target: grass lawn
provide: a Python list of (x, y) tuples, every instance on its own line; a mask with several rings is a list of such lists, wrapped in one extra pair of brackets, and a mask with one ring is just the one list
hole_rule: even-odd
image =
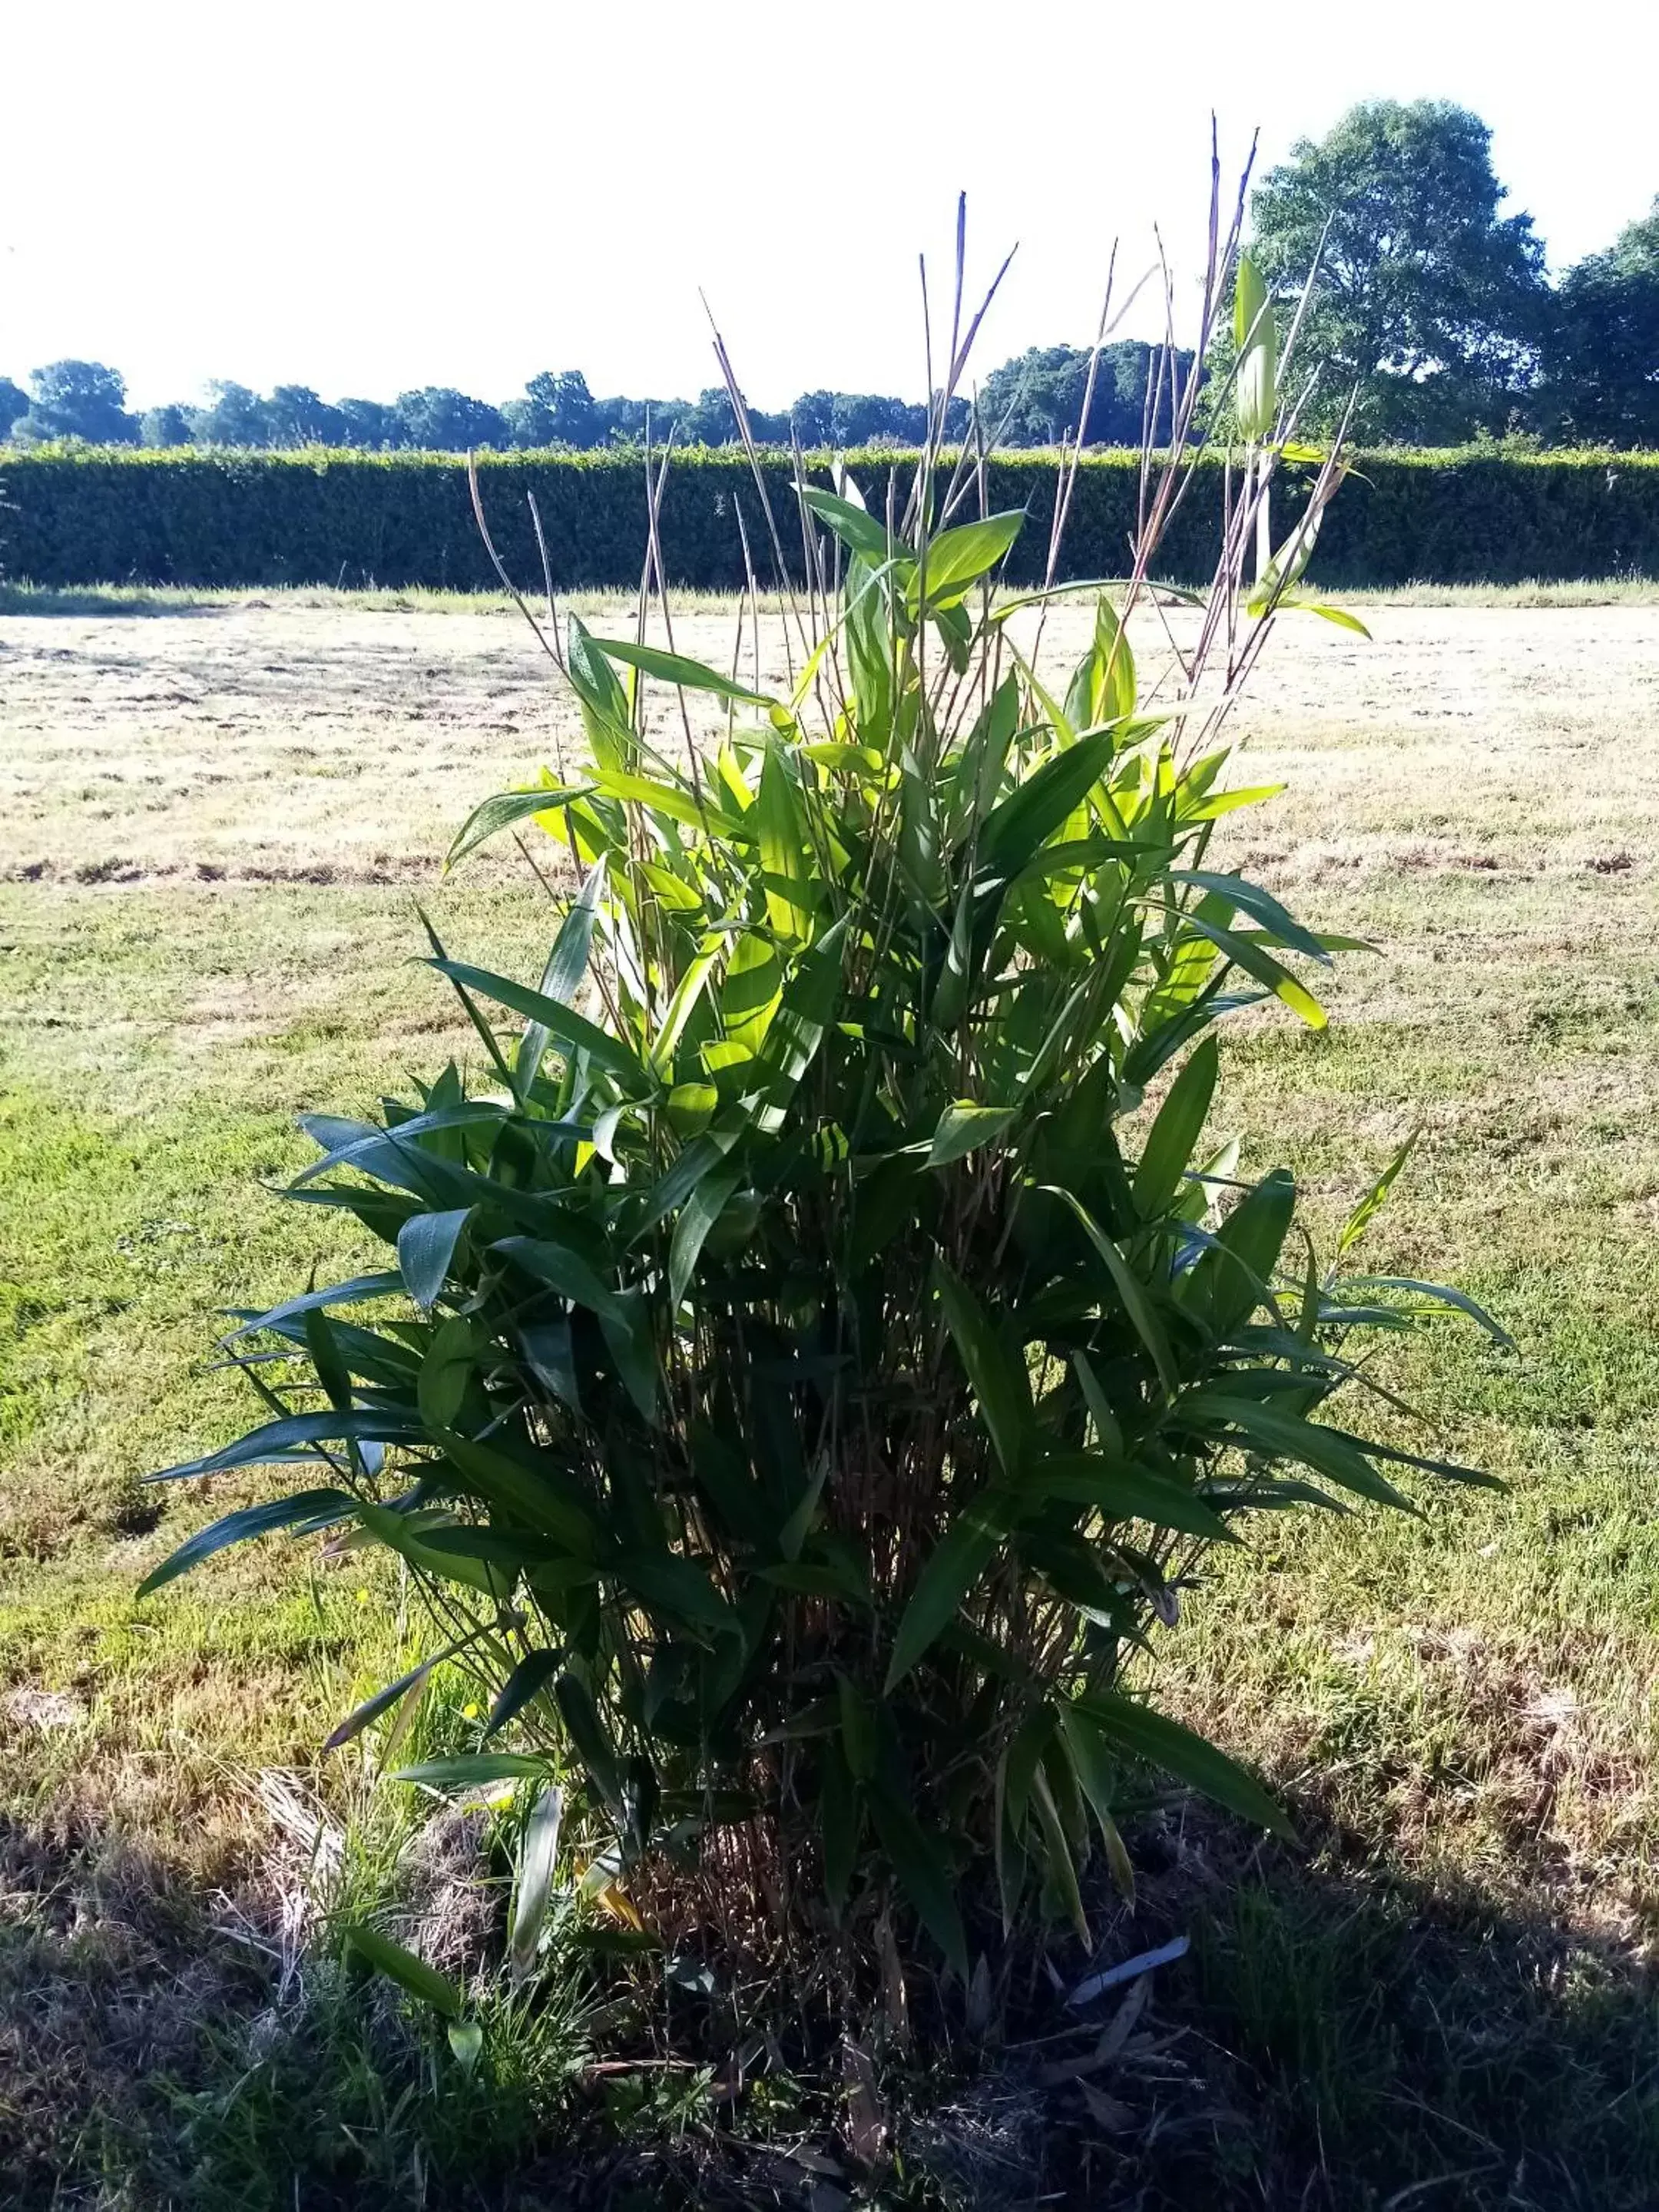
[[(1326, 1036), (1255, 1018), (1226, 1044), (1217, 1119), (1257, 1169), (1284, 1159), (1334, 1220), (1413, 1128), (1418, 1151), (1369, 1242), (1377, 1269), (1460, 1283), (1513, 1331), (1513, 1358), (1455, 1322), (1395, 1361), (1435, 1445), (1504, 1476), (1508, 1493), (1425, 1493), (1424, 1516), (1284, 1522), (1191, 1592), (1159, 1662), (1176, 1709), (1267, 1771), (1297, 1813), (1300, 1844), (1268, 1848), (1200, 1808), (1171, 1805), (1143, 1823), (1144, 1906), (1112, 1939), (1122, 1954), (1182, 1931), (1192, 1953), (1163, 1972), (1105, 2089), (1024, 2086), (918, 2125), (907, 2202), (1036, 2202), (1055, 2141), (1095, 2204), (1638, 2209), (1659, 2177), (1659, 1527), (1652, 1506), (1659, 1460), (1659, 608), (1647, 592), (1369, 606), (1372, 644), (1314, 623), (1281, 629), (1243, 721), (1252, 781), (1285, 779), (1285, 798), (1240, 818), (1229, 850), (1317, 926), (1364, 934), (1379, 950), (1344, 963)], [(529, 975), (540, 963), (545, 907), (499, 861), (441, 885), (434, 857), (471, 803), (575, 740), (528, 635), (498, 609), (313, 595), (127, 597), (8, 598), (0, 622), (0, 2191), (26, 2206), (558, 2205), (573, 2141), (703, 2127), (707, 2100), (582, 2070), (605, 2033), (575, 1999), (498, 2024), (487, 2081), (306, 1939), (322, 1865), (341, 1860), (337, 1903), (400, 1893), (434, 1917), (459, 1966), (486, 1948), (501, 1906), (472, 1838), (369, 1790), (360, 1752), (318, 1758), (333, 1722), (421, 1649), (386, 1572), (280, 1544), (242, 1550), (140, 1607), (138, 1577), (210, 1511), (209, 1497), (144, 1488), (140, 1477), (244, 1425), (246, 1386), (210, 1365), (218, 1309), (270, 1300), (361, 1256), (335, 1218), (264, 1194), (308, 1156), (295, 1112), (357, 1109), (469, 1046), (419, 951), (414, 896), (479, 963)], [(680, 650), (728, 659), (730, 617), (699, 605), (678, 629)], [(458, 1676), (417, 1724), (435, 1742), (467, 1726)], [(212, 1508), (259, 1492), (217, 1478)]]

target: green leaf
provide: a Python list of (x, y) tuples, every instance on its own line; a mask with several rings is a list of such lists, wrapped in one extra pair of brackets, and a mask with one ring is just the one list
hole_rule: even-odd
[(1028, 1477), (1033, 1496), (1097, 1507), (1108, 1519), (1138, 1519), (1220, 1543), (1237, 1540), (1212, 1506), (1174, 1480), (1133, 1463), (1081, 1452), (1048, 1454), (1032, 1466)]
[(1068, 1756), (1081, 1794), (1095, 1816), (1115, 1883), (1132, 1907), (1135, 1898), (1134, 1874), (1114, 1816), (1114, 1775), (1111, 1753), (1100, 1730), (1072, 1698), (1060, 1698), (1056, 1705), (1060, 1738)]
[(441, 1291), (459, 1241), (472, 1209), (464, 1208), (434, 1213), (413, 1213), (399, 1230), (397, 1243), (399, 1267), (410, 1295), (422, 1310), (430, 1310)]
[(1182, 1424), (1212, 1435), (1231, 1431), (1226, 1440), (1243, 1443), (1267, 1459), (1286, 1459), (1311, 1468), (1340, 1486), (1377, 1503), (1415, 1512), (1408, 1499), (1374, 1469), (1361, 1440), (1327, 1425), (1309, 1422), (1298, 1415), (1219, 1390), (1200, 1390), (1182, 1400), (1175, 1410)]
[(509, 1956), (514, 1975), (522, 1978), (533, 1968), (538, 1945), (550, 1900), (562, 1814), (562, 1795), (556, 1783), (549, 1783), (539, 1792), (525, 1826), (512, 1912)]
[(878, 1787), (871, 1792), (871, 1808), (877, 1832), (900, 1886), (922, 1923), (965, 1984), (969, 1974), (966, 1938), (956, 1896), (938, 1844), (923, 1832), (908, 1804), (889, 1787)]
[(1292, 611), (1307, 612), (1370, 641), (1372, 635), (1363, 621), (1349, 611), (1330, 603), (1315, 600), (1299, 594), (1285, 593), (1275, 602), (1275, 611)]
[(642, 1063), (629, 1046), (551, 997), (520, 984), (461, 963), (434, 959), (426, 963), (442, 974), (538, 1024), (568, 1052), (583, 1052), (597, 1065), (648, 1093), (654, 1086)]
[(740, 817), (728, 812), (705, 793), (700, 796), (694, 787), (621, 769), (605, 769), (596, 777), (596, 788), (602, 795), (640, 806), (709, 836), (718, 836), (743, 843), (750, 842), (752, 834)]
[(573, 614), (567, 622), (567, 656), (570, 679), (580, 703), (583, 724), (596, 762), (602, 766), (624, 769), (632, 766), (639, 748), (632, 728), (629, 700), (612, 668), (582, 623)]
[(1295, 1212), (1296, 1184), (1287, 1170), (1277, 1168), (1250, 1189), (1228, 1218), (1188, 1279), (1194, 1302), (1204, 1301), (1214, 1331), (1224, 1339), (1246, 1321), (1258, 1304), (1271, 1304), (1271, 1283)]
[(1476, 1300), (1454, 1287), (1398, 1276), (1379, 1275), (1346, 1278), (1342, 1287), (1352, 1290), (1380, 1290), (1401, 1291), (1418, 1295), (1430, 1304), (1459, 1310), (1477, 1322), (1496, 1341), (1511, 1352), (1516, 1349), (1513, 1338)]
[(228, 1334), (226, 1342), (266, 1329), (307, 1312), (332, 1305), (363, 1302), (405, 1292), (405, 1285), (400, 1273), (385, 1273), (364, 1275), (292, 1298), (258, 1315), (240, 1321), (238, 1327)]
[(563, 1655), (561, 1650), (536, 1650), (517, 1663), (494, 1702), (484, 1732), (485, 1740), (499, 1732), (549, 1686), (558, 1672)]
[(412, 1411), (360, 1411), (348, 1413), (334, 1410), (289, 1416), (261, 1427), (216, 1452), (162, 1471), (148, 1479), (154, 1481), (185, 1480), (234, 1468), (298, 1461), (310, 1462), (324, 1455), (320, 1449), (324, 1444), (370, 1442), (414, 1444), (424, 1442), (424, 1432)]
[(653, 1303), (647, 1292), (633, 1290), (619, 1294), (611, 1310), (599, 1312), (601, 1333), (620, 1380), (644, 1419), (653, 1426), (659, 1420), (659, 1368), (652, 1331)]
[(826, 490), (810, 485), (799, 487), (801, 501), (851, 549), (878, 565), (884, 563), (894, 550), (884, 528), (867, 511)]
[(705, 1241), (742, 1180), (740, 1170), (728, 1169), (701, 1179), (682, 1208), (675, 1224), (670, 1245), (669, 1284), (671, 1304), (678, 1309), (684, 1297)]
[[(1004, 559), (1023, 529), (1026, 516), (1023, 509), (1003, 512), (945, 531), (927, 545), (925, 559), (926, 605), (930, 611), (945, 611), (959, 603), (969, 589)], [(906, 584), (906, 604), (913, 615), (920, 609), (924, 564), (921, 561)]]
[(947, 1165), (991, 1141), (1014, 1120), (1018, 1110), (1017, 1107), (991, 1108), (959, 1099), (945, 1108), (934, 1131), (927, 1162), (929, 1169)]
[(453, 1427), (477, 1368), (481, 1346), (472, 1322), (458, 1315), (444, 1321), (433, 1333), (417, 1380), (417, 1396), (422, 1419), (430, 1431), (441, 1431)]
[(1116, 727), (1090, 734), (1063, 748), (993, 810), (981, 827), (977, 860), (981, 875), (1008, 878), (1022, 871), (1056, 829), (1064, 824), (1100, 780), (1121, 739)]
[(1092, 1947), (1092, 1938), (1084, 1908), (1074, 1863), (1047, 1777), (1040, 1767), (1033, 1775), (1032, 1798), (1043, 1841), (1046, 1865), (1075, 1932), (1085, 1947)]
[(574, 1748), (598, 1791), (615, 1817), (623, 1818), (624, 1804), (621, 1772), (617, 1755), (604, 1729), (594, 1698), (585, 1683), (568, 1671), (557, 1679), (554, 1693)]
[(928, 1555), (898, 1626), (884, 1682), (884, 1694), (890, 1694), (950, 1624), (964, 1598), (978, 1582), (1011, 1526), (1015, 1504), (1010, 1495), (991, 1490), (957, 1510), (957, 1517)]
[(1172, 869), (1169, 872), (1169, 881), (1200, 889), (1206, 893), (1225, 901), (1261, 924), (1285, 946), (1329, 966), (1329, 955), (1322, 940), (1303, 927), (1276, 898), (1261, 886), (1233, 873), (1207, 871)]
[(618, 1303), (618, 1292), (602, 1282), (585, 1258), (569, 1246), (547, 1238), (513, 1237), (498, 1241), (489, 1248), (574, 1304), (585, 1307), (600, 1316), (616, 1315)]
[(592, 785), (577, 787), (554, 786), (510, 791), (489, 798), (472, 811), (453, 842), (444, 862), (446, 873), (487, 842), (518, 823), (591, 795)]
[(778, 742), (771, 738), (765, 746), (754, 818), (759, 842), (769, 923), (775, 935), (787, 945), (802, 936), (801, 918), (811, 919), (817, 897), (807, 874), (804, 855), (805, 833), (796, 787), (787, 769)]
[(1241, 251), (1237, 264), (1234, 311), (1234, 339), (1240, 356), (1234, 393), (1234, 410), (1242, 435), (1248, 441), (1260, 441), (1271, 434), (1277, 407), (1277, 337), (1270, 294), (1251, 256)]
[(465, 2074), (471, 2075), (476, 2067), (483, 2048), (483, 2032), (481, 2024), (475, 2021), (450, 2021), (447, 2027), (447, 2035), (452, 2051)]
[(143, 1598), (195, 1567), (201, 1561), (239, 1542), (307, 1522), (323, 1527), (352, 1516), (358, 1503), (348, 1493), (337, 1488), (315, 1488), (239, 1510), (194, 1534), (139, 1583), (137, 1596)]
[[(586, 975), (599, 900), (605, 880), (605, 861), (602, 856), (589, 868), (578, 896), (564, 916), (546, 963), (539, 987), (542, 995), (566, 1006), (572, 1003)], [(533, 1084), (549, 1042), (549, 1031), (544, 1024), (532, 1020), (521, 1034), (514, 1063), (514, 1083), (518, 1096), (524, 1097)]]
[(1248, 1771), (1200, 1735), (1144, 1705), (1115, 1692), (1102, 1690), (1081, 1697), (1075, 1702), (1085, 1719), (1093, 1722), (1107, 1741), (1146, 1763), (1161, 1768), (1255, 1825), (1294, 1841), (1294, 1832), (1282, 1808)]
[(626, 665), (684, 689), (708, 692), (734, 702), (770, 708), (778, 703), (767, 694), (749, 689), (718, 672), (673, 653), (629, 641), (594, 638), (590, 642), (607, 659)]
[(507, 1781), (527, 1780), (545, 1781), (552, 1772), (548, 1759), (525, 1754), (494, 1752), (453, 1756), (422, 1762), (394, 1771), (389, 1778), (423, 1787), (441, 1794), (458, 1795), (489, 1789)]
[(1132, 1195), (1138, 1212), (1148, 1222), (1158, 1218), (1181, 1188), (1210, 1109), (1218, 1074), (1218, 1046), (1213, 1035), (1202, 1039), (1174, 1080), (1149, 1133), (1133, 1181)]
[(1340, 1259), (1356, 1244), (1382, 1206), (1393, 1185), (1415, 1147), (1420, 1131), (1413, 1131), (1404, 1141), (1383, 1170), (1355, 1206), (1340, 1231), (1337, 1243), (1337, 1255)]
[(1259, 941), (1223, 927), (1193, 911), (1184, 916), (1185, 927), (1210, 943), (1289, 1006), (1310, 1029), (1323, 1030), (1327, 1025), (1327, 1017), (1318, 1001), (1302, 982), (1261, 946)]
[(452, 1981), (403, 1947), (365, 1923), (348, 1923), (341, 1929), (346, 1940), (374, 1969), (398, 1984), (404, 1990), (450, 2021), (459, 2019), (464, 2008), (461, 1995)]
[(1024, 1367), (1002, 1344), (972, 1292), (944, 1261), (936, 1256), (933, 1272), (946, 1322), (1006, 1474), (1013, 1477), (1021, 1465), (1033, 1424), (1030, 1385)]
[(666, 1612), (691, 1625), (723, 1632), (733, 1625), (732, 1609), (714, 1587), (703, 1566), (688, 1556), (665, 1550), (632, 1550), (621, 1553), (606, 1563), (605, 1574), (659, 1612)]
[(597, 1533), (577, 1481), (563, 1462), (549, 1453), (537, 1454), (532, 1462), (489, 1444), (441, 1429), (435, 1438), (464, 1486), (490, 1506), (583, 1559), (592, 1557)]
[(1166, 1394), (1173, 1395), (1178, 1385), (1177, 1371), (1169, 1340), (1146, 1291), (1119, 1249), (1072, 1193), (1058, 1186), (1041, 1186), (1062, 1201), (1072, 1210), (1104, 1265), (1129, 1320), (1152, 1357)]

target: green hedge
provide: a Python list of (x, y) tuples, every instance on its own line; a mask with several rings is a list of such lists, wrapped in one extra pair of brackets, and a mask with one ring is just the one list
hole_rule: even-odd
[[(47, 586), (118, 581), (201, 586), (329, 585), (476, 588), (495, 582), (471, 514), (464, 460), (452, 455), (46, 449), (6, 455), (0, 522), (0, 572)], [(1576, 453), (1519, 457), (1460, 451), (1366, 454), (1327, 519), (1313, 574), (1335, 585), (1515, 580), (1659, 574), (1659, 456)], [(480, 463), (486, 505), (497, 543), (515, 577), (530, 585), (541, 574), (524, 494), (536, 492), (559, 586), (635, 584), (646, 533), (643, 478), (637, 455), (606, 453), (487, 456)], [(672, 580), (714, 589), (738, 586), (744, 578), (734, 503), (741, 499), (763, 583), (773, 565), (747, 465), (738, 453), (715, 449), (676, 457), (663, 511), (664, 558)], [(1121, 574), (1135, 514), (1138, 468), (1132, 454), (1101, 453), (1084, 464), (1065, 550), (1068, 576)], [(1034, 519), (1012, 560), (1016, 580), (1030, 581), (1044, 560), (1054, 478), (1054, 456), (1026, 453), (995, 461), (988, 472), (995, 506), (1028, 505)], [(1206, 463), (1179, 512), (1159, 566), (1169, 576), (1199, 580), (1210, 568), (1221, 489), (1220, 466)], [(800, 548), (787, 455), (769, 458), (787, 560), (798, 563)], [(905, 457), (867, 453), (850, 460), (872, 507), (883, 501), (888, 470), (907, 470)], [(1280, 496), (1279, 520), (1287, 526), (1297, 495)]]

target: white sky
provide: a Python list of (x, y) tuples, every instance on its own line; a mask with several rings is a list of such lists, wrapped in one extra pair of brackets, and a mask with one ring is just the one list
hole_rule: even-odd
[(945, 286), (956, 190), (969, 191), (970, 269), (986, 278), (1016, 238), (1021, 249), (975, 358), (981, 373), (1027, 344), (1088, 338), (1113, 236), (1121, 273), (1146, 266), (1158, 218), (1182, 274), (1199, 273), (1211, 106), (1235, 163), (1260, 125), (1264, 167), (1362, 97), (1452, 97), (1492, 125), (1497, 172), (1539, 225), (1556, 267), (1606, 243), (1659, 191), (1659, 144), (1651, 128), (1659, 27), (1650, 0), (1581, 0), (1572, 9), (1466, 0), (1396, 0), (1387, 9), (1253, 7), (1242, 0), (1129, 9), (1090, 0), (910, 4), (558, 0), (94, 0), (29, 7), (0, 6), (9, 92), (0, 145), (0, 372), (15, 376), (64, 355), (103, 359), (125, 372), (135, 405), (197, 397), (210, 376), (377, 398), (434, 382), (499, 402), (540, 368), (582, 368), (596, 392), (689, 396), (716, 379), (696, 288), (707, 289), (751, 399), (777, 407), (808, 386), (922, 393), (915, 252)]

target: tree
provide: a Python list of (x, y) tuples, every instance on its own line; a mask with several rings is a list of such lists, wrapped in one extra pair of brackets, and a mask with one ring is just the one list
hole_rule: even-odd
[(346, 421), (340, 410), (323, 401), (311, 387), (283, 384), (275, 387), (265, 407), (270, 443), (282, 447), (340, 446), (348, 442)]
[(378, 450), (400, 443), (396, 410), (388, 404), (373, 400), (347, 398), (341, 400), (335, 410), (342, 423), (342, 442), (359, 450)]
[(0, 377), (0, 440), (9, 436), (14, 425), (27, 412), (29, 404), (27, 394), (10, 378)]
[(140, 430), (137, 418), (125, 411), (126, 385), (119, 373), (101, 363), (65, 359), (33, 371), (30, 378), (31, 398), (26, 413), (14, 424), (14, 434), (32, 443), (72, 437), (95, 443), (134, 443)]
[(1309, 428), (1339, 418), (1351, 387), (1358, 388), (1358, 428), (1364, 436), (1412, 443), (1462, 440), (1481, 426), (1501, 428), (1534, 378), (1545, 296), (1541, 247), (1527, 214), (1499, 215), (1504, 191), (1492, 170), (1488, 126), (1452, 102), (1377, 102), (1354, 106), (1322, 142), (1300, 141), (1290, 161), (1269, 173), (1252, 198), (1255, 261), (1281, 299), (1299, 294), (1317, 255), (1320, 276), (1300, 349), (1302, 359), (1327, 365)]
[(1536, 413), (1543, 428), (1582, 441), (1620, 446), (1659, 444), (1659, 198), (1647, 216), (1628, 226), (1609, 251), (1588, 257), (1567, 272), (1558, 289), (1545, 358), (1545, 376)]
[(216, 380), (209, 383), (209, 405), (191, 411), (191, 420), (194, 442), (240, 447), (263, 447), (276, 442), (269, 404), (251, 388), (230, 380)]
[(527, 448), (561, 446), (586, 449), (600, 441), (599, 411), (584, 375), (577, 370), (560, 373), (543, 372), (527, 381), (523, 398), (507, 401), (501, 410), (513, 445)]
[(927, 408), (884, 395), (844, 393), (819, 389), (799, 396), (787, 413), (803, 445), (842, 447), (882, 442), (918, 443), (926, 434)]
[(459, 451), (484, 447), (504, 447), (509, 443), (506, 424), (499, 410), (450, 387), (429, 387), (399, 393), (394, 409), (401, 443), (425, 451)]
[[(714, 447), (738, 443), (740, 436), (735, 410), (724, 386), (706, 387), (693, 405), (672, 402), (659, 410), (657, 403), (652, 403), (653, 434), (667, 436), (672, 424), (679, 443)], [(745, 396), (744, 404), (751, 434), (757, 443), (787, 446), (790, 441), (790, 419), (787, 413), (770, 413), (750, 405)]]
[(183, 447), (192, 443), (193, 434), (189, 412), (179, 404), (165, 404), (144, 410), (140, 419), (142, 443), (147, 447), (163, 448)]
[[(989, 434), (1000, 432), (1011, 447), (1049, 446), (1075, 435), (1087, 386), (1090, 349), (1068, 344), (1031, 349), (989, 374), (980, 392), (981, 412)], [(1172, 379), (1165, 348), (1124, 340), (1102, 349), (1085, 437), (1085, 444), (1139, 447), (1142, 442), (1149, 380), (1158, 396), (1158, 422), (1153, 427), (1154, 443), (1169, 442), (1175, 380), (1184, 379), (1191, 366), (1191, 353), (1178, 351), (1174, 357)]]

